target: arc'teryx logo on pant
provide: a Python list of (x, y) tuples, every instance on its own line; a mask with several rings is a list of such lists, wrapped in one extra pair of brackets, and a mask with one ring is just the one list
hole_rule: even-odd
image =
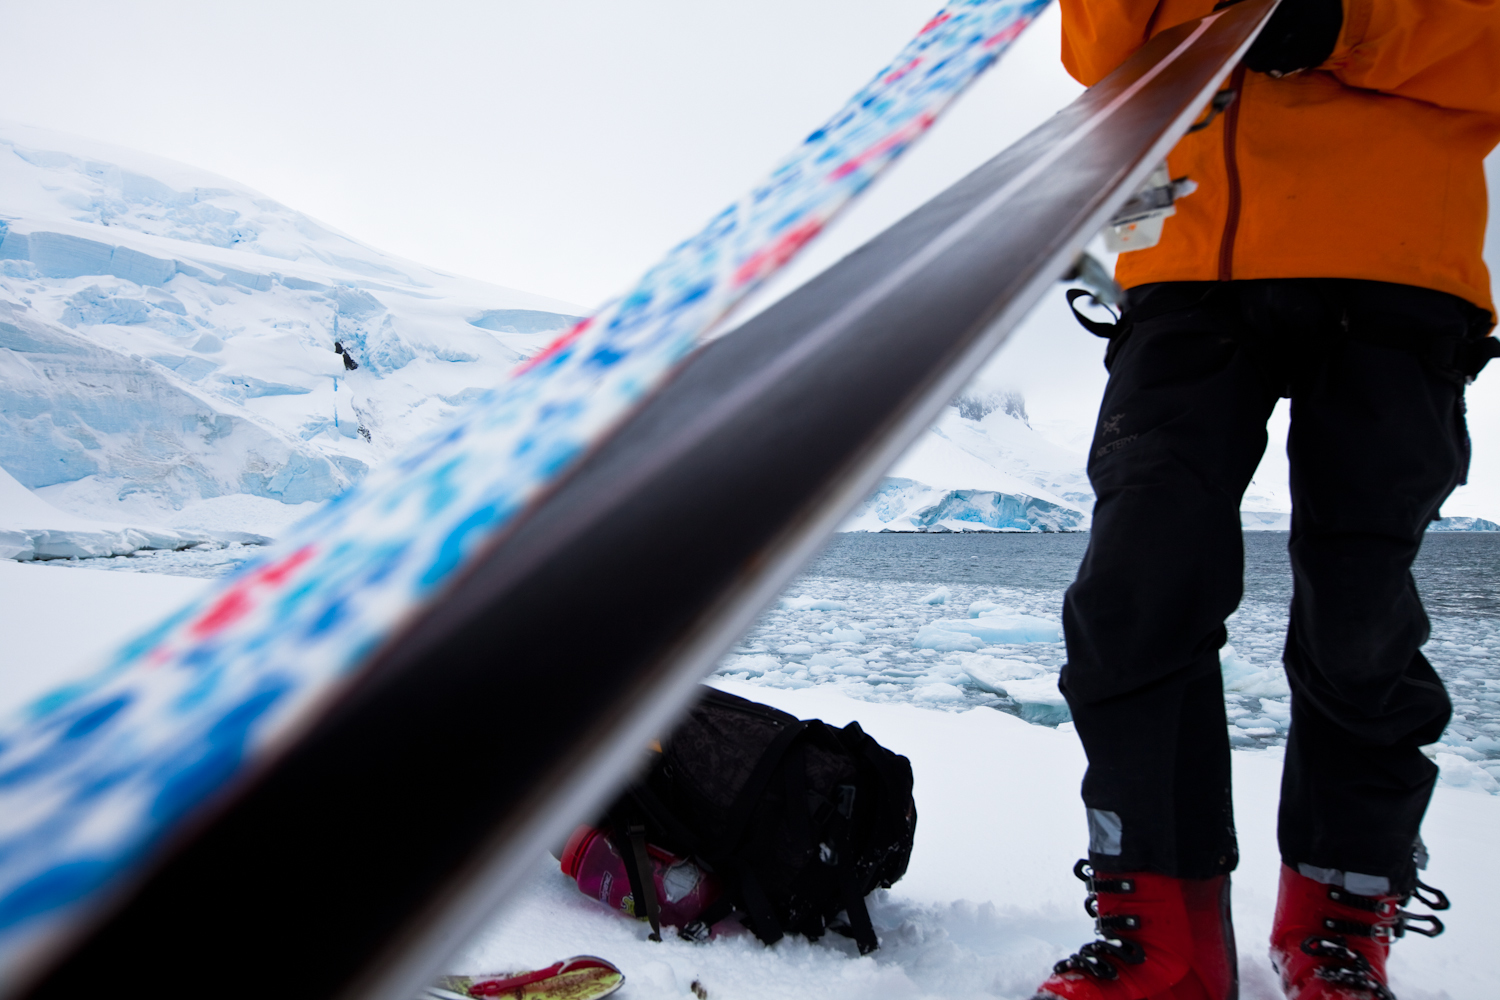
[[(1095, 457), (1101, 458), (1130, 444), (1138, 438), (1139, 434), (1132, 434), (1101, 445), (1095, 452)], [(1100, 420), (1098, 437), (1120, 434), (1120, 423), (1126, 414), (1121, 412)]]

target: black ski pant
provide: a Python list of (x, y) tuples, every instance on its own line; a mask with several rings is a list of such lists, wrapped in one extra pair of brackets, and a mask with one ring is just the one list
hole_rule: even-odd
[(1290, 461), (1293, 513), (1289, 547), (1295, 583), (1284, 660), (1293, 694), (1279, 813), (1279, 850), (1288, 865), (1368, 876), (1400, 891), (1414, 882), (1413, 851), (1437, 771), (1417, 748), (1440, 738), (1451, 712), (1441, 681), (1420, 651), (1430, 631), (1410, 570), (1428, 524), (1468, 470), (1461, 358), (1481, 344), (1488, 314), (1454, 296), (1409, 286), (1352, 280), (1290, 279), (1221, 283), (1166, 283), (1134, 289), (1106, 355), (1110, 373), (1087, 466), (1097, 497), (1090, 544), (1063, 609), (1068, 660), (1060, 681), (1089, 760), (1082, 791), (1089, 820), (1091, 863), (1101, 871), (1147, 870), (1197, 879), (1231, 871), (1238, 861), (1230, 785), (1230, 757), (1218, 651), (1226, 640), (1225, 622), (1243, 596), (1243, 555), (1239, 503), (1267, 445), (1267, 419), (1280, 395), (1291, 398)]

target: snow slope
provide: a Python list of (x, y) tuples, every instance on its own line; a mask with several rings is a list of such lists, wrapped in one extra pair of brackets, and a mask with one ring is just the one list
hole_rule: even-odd
[[(920, 817), (910, 871), (892, 890), (875, 894), (871, 910), (883, 947), (862, 959), (837, 935), (816, 943), (790, 937), (771, 949), (731, 926), (708, 945), (646, 941), (644, 926), (613, 915), (575, 891), (550, 858), (542, 858), (512, 903), (449, 964), (454, 973), (542, 966), (571, 953), (598, 953), (621, 965), (628, 979), (620, 1000), (689, 1000), (694, 980), (715, 1000), (812, 1000), (1026, 998), (1053, 963), (1092, 937), (1091, 920), (1082, 912), (1083, 888), (1071, 875), (1072, 861), (1086, 850), (1086, 830), (1077, 794), (1084, 758), (1070, 726), (1040, 727), (986, 707), (959, 712), (855, 700), (832, 685), (784, 691), (718, 678), (718, 687), (837, 725), (857, 718), (878, 740), (912, 759)], [(205, 582), (151, 575), (127, 575), (0, 562), (0, 711), (8, 711), (72, 676), (75, 667), (192, 598)], [(1448, 934), (1433, 941), (1408, 936), (1392, 952), (1393, 989), (1405, 1000), (1485, 1000), (1500, 994), (1500, 969), (1485, 961), (1492, 925), (1485, 908), (1500, 891), (1500, 862), (1490, 844), (1500, 819), (1500, 798), (1444, 783), (1437, 789), (1423, 832), (1434, 858), (1426, 880), (1451, 892)], [(1277, 868), (1274, 834), (1280, 751), (1235, 751), (1235, 798), (1243, 858), (1233, 882), (1244, 1000), (1279, 999), (1265, 955)]]
[[(293, 505), (328, 499), (360, 479), (371, 465), (494, 384), (514, 362), (539, 348), (583, 311), (567, 304), (442, 273), (371, 249), (237, 183), (181, 164), (44, 130), (0, 122), (0, 464), (22, 484), (73, 513), (164, 522), (187, 504), (241, 493)], [(360, 367), (350, 372), (333, 348), (337, 340)]]

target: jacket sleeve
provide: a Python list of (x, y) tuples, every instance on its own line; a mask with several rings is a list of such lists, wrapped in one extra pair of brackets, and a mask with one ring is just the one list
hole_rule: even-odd
[(1329, 71), (1345, 85), (1411, 98), (1452, 109), (1500, 113), (1500, 0), (1345, 0), (1344, 26), (1331, 58), (1318, 69)]
[(1085, 86), (1092, 86), (1121, 64), (1148, 40), (1158, 4), (1157, 0), (1061, 0), (1062, 26), (1062, 61), (1068, 73)]

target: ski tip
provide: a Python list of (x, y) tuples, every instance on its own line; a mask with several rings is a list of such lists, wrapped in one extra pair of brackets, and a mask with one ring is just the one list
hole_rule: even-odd
[(508, 971), (466, 976), (444, 976), (424, 990), (417, 1000), (488, 1000), (494, 998), (521, 1000), (593, 1000), (610, 995), (624, 985), (625, 977), (618, 967), (604, 959), (590, 955), (577, 955), (538, 970)]

